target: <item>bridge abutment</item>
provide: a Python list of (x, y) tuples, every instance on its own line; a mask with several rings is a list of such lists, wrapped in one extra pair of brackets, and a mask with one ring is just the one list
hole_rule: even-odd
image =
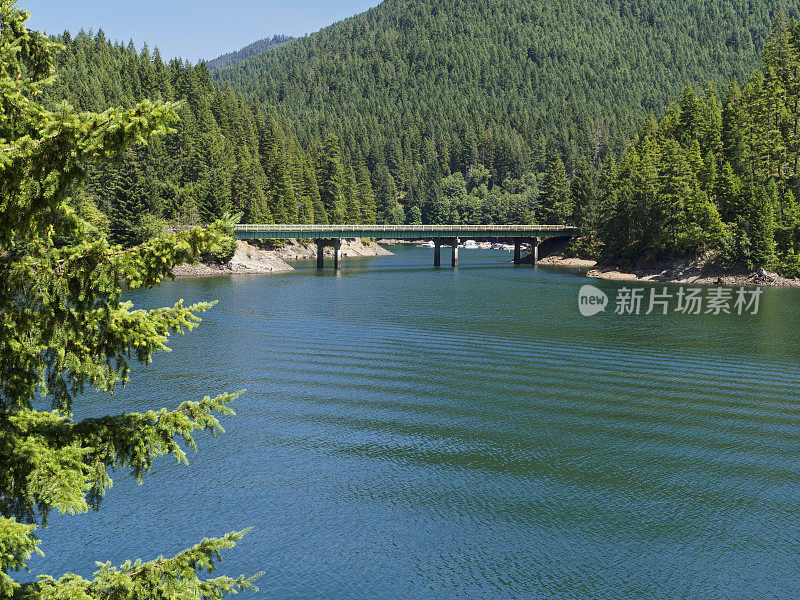
[(442, 246), (441, 240), (437, 238), (434, 241), (434, 267), (441, 267), (441, 244)]

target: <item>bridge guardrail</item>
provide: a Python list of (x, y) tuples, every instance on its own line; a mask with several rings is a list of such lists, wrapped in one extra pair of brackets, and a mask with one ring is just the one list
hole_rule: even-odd
[(525, 238), (543, 238), (561, 235), (575, 235), (578, 231), (574, 227), (554, 225), (533, 226), (515, 225), (405, 225), (401, 226), (379, 225), (291, 225), (287, 224), (271, 225), (248, 224), (235, 227), (236, 235), (241, 239), (342, 238), (391, 238), (413, 240), (439, 238), (443, 239), (450, 238), (496, 238), (500, 239)]
[(283, 230), (302, 231), (313, 233), (323, 233), (335, 231), (350, 231), (355, 232), (364, 231), (405, 232), (443, 232), (456, 233), (460, 231), (483, 231), (487, 232), (500, 231), (524, 231), (532, 233), (539, 231), (573, 232), (578, 229), (572, 226), (550, 225), (418, 225), (404, 225), (400, 226), (380, 225), (302, 225), (280, 224), (244, 224), (235, 226), (236, 231), (279, 231)]

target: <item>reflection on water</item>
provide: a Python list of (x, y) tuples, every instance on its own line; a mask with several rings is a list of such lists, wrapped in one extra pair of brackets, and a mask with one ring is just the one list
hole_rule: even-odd
[[(287, 275), (180, 280), (132, 297), (139, 306), (160, 306), (180, 300), (220, 300), (197, 331), (173, 339), (174, 352), (139, 370), (132, 384), (112, 398), (86, 400), (79, 408), (90, 414), (175, 404), (184, 399), (245, 388), (222, 437), (203, 440), (188, 469), (163, 459), (142, 487), (119, 475), (100, 513), (55, 519), (43, 535), (46, 558), (31, 560), (32, 572), (91, 574), (95, 561), (170, 555), (206, 536), (252, 525), (253, 531), (224, 559), (226, 573), (265, 571), (260, 592), (242, 598), (423, 598), (572, 598), (613, 599), (800, 598), (800, 325), (800, 290), (766, 290), (760, 316), (579, 316), (577, 292), (587, 280), (571, 272), (508, 266), (503, 251), (462, 251), (460, 269), (433, 269), (430, 250), (399, 248), (396, 256), (346, 262), (340, 275), (304, 268)], [(593, 282), (613, 295), (617, 283)]]

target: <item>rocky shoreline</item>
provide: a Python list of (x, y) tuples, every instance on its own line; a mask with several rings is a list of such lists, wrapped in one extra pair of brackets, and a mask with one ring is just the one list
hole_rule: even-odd
[[(596, 261), (554, 254), (541, 259), (538, 265), (585, 269), (586, 277), (618, 281), (660, 282), (699, 285), (793, 287), (800, 287), (800, 279), (787, 279), (775, 273), (764, 271), (731, 273), (714, 267), (704, 258), (688, 259), (640, 265), (631, 270), (624, 270), (614, 265), (600, 264)], [(232, 259), (224, 265), (202, 263), (175, 266), (172, 273), (176, 277), (203, 277), (246, 274), (253, 275), (273, 274), (293, 271), (295, 269), (286, 261), (303, 260), (314, 260), (318, 254), (315, 243), (302, 244), (293, 239), (283, 246), (272, 250), (265, 250), (242, 241), (237, 241), (237, 249)], [(347, 258), (391, 255), (394, 254), (374, 241), (366, 243), (360, 239), (342, 240), (342, 257)], [(332, 258), (333, 249), (327, 246), (324, 250), (326, 258)], [(401, 240), (379, 240), (383, 243), (397, 243)]]
[(558, 266), (576, 268), (589, 268), (597, 266), (597, 261), (572, 257), (566, 257), (559, 255), (550, 255), (539, 260), (537, 264), (547, 266)]
[[(294, 240), (290, 240), (283, 247), (271, 250), (265, 250), (240, 240), (237, 244), (237, 249), (232, 259), (224, 265), (204, 263), (179, 265), (173, 268), (172, 274), (176, 277), (205, 277), (229, 275), (256, 275), (271, 274), (294, 271), (294, 268), (286, 260), (314, 260), (317, 255), (316, 243), (304, 245)], [(359, 239), (354, 240), (342, 240), (342, 256), (345, 258), (390, 255), (393, 254), (374, 241), (366, 243)], [(333, 249), (327, 246), (324, 250), (324, 256), (332, 257)]]
[(712, 266), (708, 260), (703, 258), (687, 259), (648, 264), (636, 267), (631, 270), (624, 270), (614, 265), (599, 264), (595, 261), (553, 255), (541, 260), (538, 264), (545, 265), (578, 268), (588, 268), (586, 276), (594, 278), (618, 281), (633, 281), (675, 283), (699, 285), (748, 286), (786, 287), (800, 287), (800, 279), (790, 279), (782, 277), (776, 273), (762, 270), (755, 272), (728, 272)]
[[(361, 239), (341, 239), (341, 252), (343, 258), (383, 256), (394, 254), (375, 241), (367, 242)], [(290, 240), (287, 244), (282, 247), (269, 251), (274, 256), (283, 260), (314, 260), (317, 256), (317, 249), (316, 244), (312, 242), (305, 245), (299, 243), (295, 240)], [(324, 257), (333, 257), (333, 248), (326, 246), (324, 250)]]

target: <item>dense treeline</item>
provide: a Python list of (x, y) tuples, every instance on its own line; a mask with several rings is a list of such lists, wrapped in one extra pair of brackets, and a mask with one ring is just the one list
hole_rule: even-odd
[(651, 117), (619, 160), (611, 153), (601, 161), (595, 154), (579, 158), (571, 171), (557, 154), (549, 157), (542, 173), (528, 173), (519, 179), (507, 178), (500, 186), (488, 187), (492, 173), (482, 165), (469, 169), (466, 180), (459, 171), (440, 180), (436, 187), (423, 171), (422, 217), (427, 222), (532, 222), (578, 225), (583, 235), (571, 245), (572, 252), (624, 264), (710, 254), (723, 269), (771, 267), (788, 276), (800, 276), (800, 35), (800, 24), (777, 17), (763, 53), (762, 68), (753, 74), (742, 89), (735, 81), (720, 96), (710, 83), (699, 96), (688, 85), (658, 124)]
[(652, 0), (387, 0), (374, 9), (213, 74), (218, 83), (230, 82), (238, 92), (253, 94), (292, 123), (301, 142), (308, 144), (334, 130), (340, 134), (344, 155), (363, 155), (372, 173), (381, 217), (388, 218), (395, 200), (384, 195), (396, 190), (408, 218), (420, 211), (424, 220), (431, 218), (425, 205), (431, 195), (444, 192), (430, 179), (461, 173), (468, 182), (481, 164), (488, 172), (488, 192), (519, 195), (520, 183), (504, 186), (505, 180), (521, 182), (527, 173), (542, 173), (551, 157), (559, 156), (571, 173), (583, 156), (593, 163), (622, 153), (649, 113), (661, 114), (683, 85), (709, 82), (719, 85), (745, 80), (756, 64), (759, 52), (780, 9), (795, 15), (797, 0), (671, 0), (665, 3)]
[[(427, 123), (424, 131), (410, 125), (377, 143), (365, 130), (357, 145), (347, 140), (353, 122), (377, 124), (381, 114), (371, 114), (366, 105), (353, 105), (341, 122), (312, 134), (273, 107), (256, 97), (244, 98), (230, 86), (216, 87), (206, 64), (192, 65), (176, 59), (165, 64), (157, 51), (109, 43), (101, 33), (60, 36), (64, 49), (57, 55), (58, 79), (45, 100), (51, 104), (65, 98), (83, 110), (99, 111), (110, 105), (130, 106), (142, 98), (181, 100), (180, 119), (172, 133), (127, 153), (119, 165), (89, 168), (88, 184), (77, 194), (77, 208), (127, 244), (146, 239), (169, 221), (180, 224), (208, 222), (228, 212), (242, 212), (244, 222), (352, 223), (567, 223), (579, 225), (584, 234), (572, 251), (619, 260), (666, 259), (714, 250), (723, 266), (775, 267), (787, 274), (800, 274), (800, 219), (797, 200), (800, 196), (800, 26), (777, 18), (763, 54), (763, 67), (741, 88), (735, 83), (718, 95), (714, 76), (699, 96), (688, 86), (660, 123), (650, 118), (625, 150), (598, 140), (581, 155), (564, 160), (552, 143), (533, 150), (520, 132), (487, 126), (481, 142), (469, 136), (469, 119), (450, 121), (443, 115)], [(430, 128), (462, 127), (450, 144)], [(305, 39), (292, 41), (269, 55), (308, 43)], [(400, 123), (413, 111), (397, 110), (390, 117)], [(422, 82), (438, 64), (428, 64), (418, 75)]]
[(574, 222), (585, 230), (579, 251), (605, 255), (616, 260), (665, 259), (699, 254), (712, 249), (722, 267), (776, 268), (789, 276), (800, 276), (800, 77), (800, 24), (778, 19), (763, 54), (763, 67), (754, 73), (742, 90), (734, 83), (720, 98), (710, 85), (699, 98), (690, 87), (684, 89), (680, 101), (670, 106), (661, 122), (650, 121), (617, 165), (612, 159), (600, 170), (584, 163), (563, 191), (542, 200), (552, 208), (559, 203), (565, 210), (552, 209), (550, 219)]
[(174, 132), (153, 140), (150, 144), (129, 150), (122, 161), (112, 166), (87, 166), (89, 176), (76, 201), (79, 209), (113, 232), (117, 240), (130, 244), (148, 237), (169, 221), (178, 224), (210, 222), (228, 212), (242, 212), (244, 222), (350, 223), (375, 221), (375, 201), (368, 169), (358, 156), (342, 159), (338, 138), (334, 134), (305, 147), (300, 145), (283, 119), (261, 104), (247, 100), (230, 90), (213, 86), (206, 64), (191, 65), (178, 59), (165, 63), (157, 50), (151, 54), (146, 45), (139, 53), (133, 46), (110, 43), (100, 31), (95, 35), (83, 33), (73, 37), (66, 33), (58, 38), (64, 49), (56, 54), (57, 80), (43, 100), (52, 105), (65, 99), (82, 111), (101, 111), (115, 104), (128, 107), (145, 98), (182, 102)]
[(212, 60), (207, 61), (208, 70), (213, 72), (215, 70), (236, 64), (246, 59), (263, 53), (294, 39), (292, 36), (280, 35), (275, 35), (271, 38), (265, 38), (252, 43), (237, 51), (226, 53)]

